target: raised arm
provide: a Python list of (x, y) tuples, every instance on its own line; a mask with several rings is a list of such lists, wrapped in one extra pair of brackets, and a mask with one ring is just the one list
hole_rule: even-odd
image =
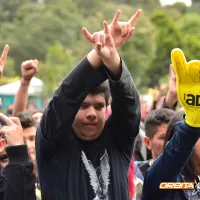
[[(104, 39), (102, 34), (100, 45), (98, 43), (96, 49), (104, 64), (109, 80), (112, 98), (112, 116), (108, 119), (107, 123), (109, 128), (112, 129), (113, 137), (116, 143), (126, 159), (129, 163), (132, 153), (133, 149), (134, 139), (139, 132), (140, 114), (139, 96), (130, 74), (124, 63), (118, 54), (116, 49), (127, 43), (131, 37), (135, 28), (131, 26), (137, 21), (137, 20), (141, 13), (140, 9), (126, 22), (119, 22), (120, 13), (119, 9), (107, 29), (107, 24), (108, 23), (104, 22), (104, 29), (105, 37), (109, 45), (110, 53), (111, 57), (107, 58), (108, 57), (101, 54), (104, 50)], [(86, 37), (90, 43), (94, 46), (90, 38), (95, 38), (97, 32), (92, 35), (85, 29), (84, 30)], [(99, 51), (102, 50), (102, 52)]]
[(6, 45), (5, 46), (0, 59), (0, 79), (2, 77), (4, 68), (5, 60), (6, 60), (9, 49), (9, 47), (10, 46)]
[(157, 159), (147, 172), (144, 182), (143, 191), (143, 200), (150, 199), (154, 199), (156, 198), (161, 199), (165, 196), (169, 195), (174, 191), (168, 190), (162, 190), (158, 188), (161, 182), (177, 182), (177, 177), (181, 172), (188, 161), (195, 145), (200, 136), (200, 132), (199, 128), (196, 128), (189, 126), (184, 122), (180, 122), (175, 125), (175, 133), (173, 137), (167, 144), (164, 150), (162, 155)]
[(16, 115), (20, 112), (24, 112), (26, 109), (26, 108), (28, 100), (28, 91), (30, 84), (31, 80), (38, 70), (38, 60), (34, 59), (36, 60), (29, 60), (22, 63), (21, 68), (21, 73), (22, 75), (19, 89), (15, 97), (14, 103), (13, 116), (18, 116)]
[[(116, 143), (127, 160), (130, 161), (133, 149), (134, 140), (137, 135), (139, 131), (140, 117), (140, 111), (139, 96), (136, 88), (133, 82), (131, 75), (126, 66), (124, 62), (121, 59), (121, 72), (119, 76), (115, 77), (110, 73), (109, 68), (108, 69), (109, 82), (111, 91), (112, 99), (112, 105), (111, 103), (112, 114), (109, 120), (108, 118), (108, 123), (112, 130), (113, 135), (111, 136), (115, 139)], [(120, 15), (120, 11), (118, 11), (109, 26), (111, 34), (115, 42), (116, 47), (120, 47), (128, 42), (132, 35), (135, 29), (136, 28), (132, 27), (137, 20), (140, 15), (142, 11), (140, 9), (126, 22), (120, 22), (119, 19)]]
[(177, 103), (178, 99), (176, 85), (176, 77), (174, 73), (172, 63), (169, 68), (169, 89), (165, 98), (162, 105), (162, 108), (167, 108), (175, 110), (176, 108)]
[(139, 95), (135, 86), (133, 82), (130, 74), (124, 63), (122, 61), (122, 73), (120, 79), (117, 81), (109, 80), (112, 99), (111, 107), (112, 111), (111, 117), (108, 119), (108, 123), (112, 130), (112, 136), (115, 140), (116, 143), (127, 160), (131, 158), (134, 142), (136, 137), (139, 132), (140, 116), (140, 110)]

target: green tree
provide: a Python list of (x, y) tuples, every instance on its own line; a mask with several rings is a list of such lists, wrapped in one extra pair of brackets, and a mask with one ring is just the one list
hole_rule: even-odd
[(38, 76), (43, 80), (45, 84), (43, 90), (43, 94), (42, 92), (43, 97), (50, 97), (53, 93), (54, 90), (58, 87), (60, 83), (63, 79), (73, 68), (75, 64), (76, 60), (72, 55), (72, 50), (70, 49), (66, 49), (60, 44), (56, 44), (56, 45), (48, 47), (48, 50), (45, 62), (40, 62), (39, 67), (39, 71)]
[(199, 0), (191, 0), (192, 2), (192, 4), (199, 3)]
[[(4, 24), (2, 28), (2, 33), (0, 36), (0, 46), (5, 42), (11, 45), (10, 54), (16, 63), (16, 67), (20, 65), (22, 61), (29, 59), (36, 58), (45, 61), (45, 58), (48, 47), (53, 45), (57, 43), (60, 43), (67, 48), (73, 48), (75, 45), (77, 40), (80, 40), (81, 25), (83, 20), (77, 9), (75, 4), (69, 0), (69, 2), (61, 0), (56, 3), (40, 4), (36, 5), (32, 4), (25, 4), (21, 7), (17, 17), (14, 23), (10, 24)], [(17, 67), (16, 72), (20, 73)]]
[(199, 56), (200, 48), (200, 42), (199, 37), (194, 36), (189, 34), (185, 34), (183, 38), (184, 41), (182, 50), (183, 50), (186, 57), (188, 61), (193, 60), (200, 60), (200, 54)]
[(200, 1), (196, 0), (192, 0), (192, 5), (189, 9), (190, 13), (191, 12), (199, 13), (200, 15)]
[(190, 13), (186, 15), (185, 15), (179, 20), (177, 24), (181, 31), (191, 35), (191, 36), (195, 36), (200, 39), (200, 34), (199, 36), (200, 28), (200, 15), (196, 13)]
[(174, 4), (169, 6), (166, 6), (166, 9), (172, 10), (175, 9), (175, 10), (181, 12), (179, 13), (184, 14), (188, 12), (188, 8), (185, 3), (179, 2), (178, 2)]
[(168, 74), (168, 69), (169, 65), (171, 62), (171, 53), (172, 49), (177, 48), (182, 48), (183, 46), (183, 42), (184, 40), (182, 39), (184, 34), (179, 30), (174, 22), (170, 19), (166, 13), (162, 12), (155, 12), (152, 16), (152, 22), (156, 25), (158, 32), (158, 34), (156, 38), (156, 51), (155, 56), (151, 64), (147, 70), (146, 73), (148, 75), (149, 81), (148, 79), (149, 85), (150, 87), (157, 85), (159, 81), (160, 77), (164, 76), (164, 75)]
[(19, 9), (21, 6), (22, 5), (28, 2), (28, 0), (1, 0), (0, 7), (0, 17), (1, 23), (4, 22), (13, 22), (17, 14)]

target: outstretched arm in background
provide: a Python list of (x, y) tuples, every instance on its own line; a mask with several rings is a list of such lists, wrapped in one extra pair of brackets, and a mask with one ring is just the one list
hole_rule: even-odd
[(2, 77), (4, 68), (5, 60), (6, 60), (9, 49), (9, 47), (10, 46), (6, 45), (5, 46), (0, 59), (0, 79)]
[(28, 89), (30, 85), (31, 80), (34, 76), (38, 70), (38, 60), (34, 59), (36, 60), (29, 60), (22, 63), (21, 68), (21, 74), (22, 74), (20, 86), (18, 91), (15, 97), (14, 103), (13, 116), (18, 116), (16, 115), (20, 112), (24, 112), (26, 109), (27, 104), (28, 100)]
[(169, 68), (169, 89), (162, 105), (162, 107), (166, 108), (173, 109), (175, 110), (177, 103), (178, 99), (176, 85), (176, 77), (173, 70), (173, 65), (171, 64)]

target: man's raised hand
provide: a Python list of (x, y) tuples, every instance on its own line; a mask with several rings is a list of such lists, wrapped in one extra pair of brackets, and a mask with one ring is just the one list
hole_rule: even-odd
[(2, 78), (3, 72), (5, 61), (6, 60), (9, 49), (9, 47), (10, 46), (6, 45), (5, 46), (0, 59), (0, 78), (1, 76)]
[(23, 81), (30, 82), (31, 80), (38, 70), (38, 60), (34, 59), (36, 60), (28, 60), (22, 63), (21, 67), (22, 79)]
[(104, 31), (99, 32), (95, 32), (95, 33), (91, 35), (87, 29), (85, 28), (82, 29), (83, 33), (85, 37), (93, 47), (96, 51), (99, 56), (103, 59), (108, 59), (112, 57), (112, 55), (116, 53), (116, 50), (114, 41), (110, 33), (107, 22), (104, 21), (103, 23), (104, 27)]
[(1, 127), (0, 134), (3, 135), (7, 142), (8, 146), (22, 145), (24, 144), (23, 135), (23, 131), (19, 118), (13, 117), (10, 118), (5, 115), (1, 113), (0, 112), (0, 117), (7, 125), (2, 128)]
[(115, 42), (116, 49), (124, 45), (131, 37), (133, 33), (135, 28), (133, 26), (135, 22), (136, 22), (142, 11), (140, 8), (127, 22), (120, 22), (119, 19), (121, 12), (122, 11), (118, 10), (113, 19), (110, 25), (109, 24), (109, 29), (112, 36)]

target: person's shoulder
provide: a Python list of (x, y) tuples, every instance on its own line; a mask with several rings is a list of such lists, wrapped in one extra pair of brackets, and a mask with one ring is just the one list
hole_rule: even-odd
[(149, 164), (150, 160), (145, 160), (143, 161), (135, 161), (135, 165), (139, 167), (143, 165)]
[(146, 161), (141, 162), (139, 166), (138, 164), (138, 167), (140, 170), (144, 178), (146, 174), (146, 173), (150, 167), (150, 163), (149, 165), (150, 160), (146, 160)]
[(138, 166), (138, 161), (135, 161), (134, 164), (134, 173), (135, 177), (136, 177), (142, 180), (143, 182), (144, 178), (143, 175)]

